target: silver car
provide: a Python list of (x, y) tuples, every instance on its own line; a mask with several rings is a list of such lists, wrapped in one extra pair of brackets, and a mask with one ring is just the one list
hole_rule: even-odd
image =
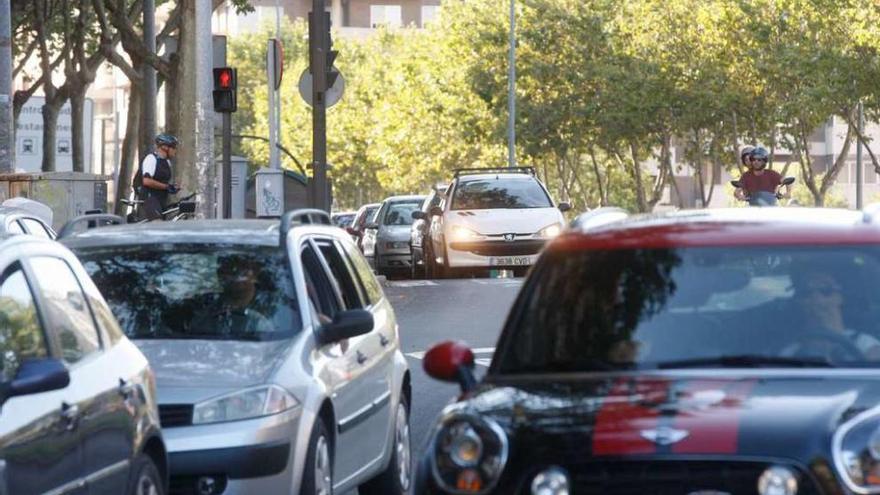
[(210, 494), (326, 494), (358, 488), (361, 494), (403, 494), (409, 490), (411, 473), (409, 428), (410, 372), (400, 348), (396, 316), (364, 259), (346, 232), (331, 226), (329, 216), (311, 211), (290, 213), (280, 221), (195, 221), (96, 228), (63, 240), (76, 252), (106, 297), (126, 333), (148, 357), (157, 375), (161, 421), (169, 452), (172, 492)]
[(392, 196), (383, 201), (371, 224), (367, 225), (363, 244), (365, 256), (369, 259), (378, 274), (383, 275), (394, 273), (400, 273), (411, 274), (412, 254), (410, 240), (413, 221), (412, 212), (420, 210), (426, 196)]

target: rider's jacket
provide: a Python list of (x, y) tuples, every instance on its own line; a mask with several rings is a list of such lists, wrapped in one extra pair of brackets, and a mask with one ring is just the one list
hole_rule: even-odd
[[(150, 177), (154, 180), (167, 184), (171, 182), (172, 176), (172, 172), (171, 165), (169, 160), (161, 157), (155, 153), (151, 153), (145, 157), (141, 165), (143, 177)], [(148, 197), (157, 197), (163, 205), (167, 202), (168, 192), (165, 190), (154, 189), (144, 186), (141, 190), (145, 200)]]

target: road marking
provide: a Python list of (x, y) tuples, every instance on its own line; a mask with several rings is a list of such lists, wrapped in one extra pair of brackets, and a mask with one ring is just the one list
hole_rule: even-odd
[[(471, 350), (475, 355), (475, 363), (479, 365), (487, 367), (490, 365), (495, 349), (494, 347), (486, 347), (482, 348), (475, 348)], [(404, 354), (407, 355), (405, 356), (421, 360), (425, 358), (426, 351), (417, 351)], [(488, 355), (487, 357), (476, 357), (476, 355)]]
[(387, 286), (392, 287), (409, 288), (414, 287), (437, 286), (437, 283), (429, 280), (414, 280), (410, 281), (391, 281), (387, 282)]
[(471, 279), (472, 282), (477, 284), (484, 285), (495, 285), (515, 287), (521, 286), (523, 282), (522, 279)]

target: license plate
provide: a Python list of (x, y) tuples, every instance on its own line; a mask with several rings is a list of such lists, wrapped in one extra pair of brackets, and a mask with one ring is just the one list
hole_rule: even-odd
[(533, 260), (531, 256), (508, 256), (504, 257), (490, 257), (490, 266), (529, 266), (533, 264)]

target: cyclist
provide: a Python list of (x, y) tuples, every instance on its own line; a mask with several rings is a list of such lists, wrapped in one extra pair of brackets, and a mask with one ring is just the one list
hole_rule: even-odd
[(163, 132), (155, 137), (156, 150), (145, 157), (142, 162), (135, 177), (135, 186), (139, 197), (143, 202), (143, 214), (148, 220), (163, 219), (162, 212), (166, 207), (169, 194), (176, 194), (179, 189), (172, 181), (172, 172), (171, 161), (176, 155), (179, 140), (174, 136)]

